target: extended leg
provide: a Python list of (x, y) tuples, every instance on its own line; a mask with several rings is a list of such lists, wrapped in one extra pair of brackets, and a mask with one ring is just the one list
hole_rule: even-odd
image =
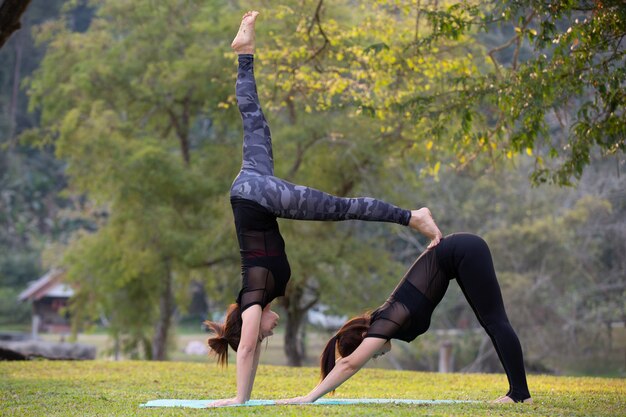
[(250, 12), (244, 15), (239, 31), (232, 45), (238, 54), (238, 71), (236, 85), (236, 95), (238, 107), (242, 118), (244, 134), (242, 170), (261, 175), (273, 175), (274, 169), (271, 136), (269, 126), (262, 111), (258, 96), (254, 74), (254, 25), (259, 12)]
[(510, 389), (506, 396), (516, 402), (520, 402), (529, 399), (530, 395), (527, 384), (522, 351), (520, 342), (507, 317), (499, 285), (496, 276), (491, 255), (487, 245), (479, 236), (469, 235), (459, 235), (455, 254), (455, 263), (458, 283), (481, 324), (491, 339), (508, 378)]
[(269, 126), (262, 111), (257, 92), (253, 69), (253, 55), (238, 55), (239, 64), (236, 88), (236, 96), (239, 110), (242, 117), (244, 132), (242, 170), (249, 171), (262, 175), (273, 175), (274, 168), (271, 136)]
[(352, 198), (344, 198), (335, 196), (310, 187), (294, 184), (273, 176), (256, 176), (237, 181), (232, 190), (234, 194), (256, 201), (278, 217), (302, 220), (325, 220), (334, 221), (355, 219), (359, 220), (391, 222), (408, 225), (411, 218), (411, 211), (400, 208), (380, 200), (368, 197)]

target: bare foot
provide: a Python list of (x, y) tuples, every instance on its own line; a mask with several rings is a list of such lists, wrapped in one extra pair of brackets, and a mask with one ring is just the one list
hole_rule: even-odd
[(255, 50), (255, 29), (254, 27), (256, 19), (259, 14), (259, 11), (247, 11), (242, 18), (239, 30), (231, 44), (232, 49), (239, 54), (254, 54)]
[[(490, 403), (494, 404), (509, 403), (514, 403), (515, 401), (511, 398), (507, 396), (503, 396), (499, 398), (490, 402)], [(532, 404), (532, 398), (528, 398), (522, 401), (522, 403)]]
[(425, 207), (418, 210), (412, 210), (409, 226), (429, 238), (431, 241), (428, 247), (429, 249), (437, 245), (442, 237), (441, 233), (435, 222), (429, 209)]

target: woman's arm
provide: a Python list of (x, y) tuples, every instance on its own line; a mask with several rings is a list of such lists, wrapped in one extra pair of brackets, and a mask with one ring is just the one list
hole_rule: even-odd
[(245, 310), (242, 314), (242, 326), (240, 342), (238, 347), (236, 360), (237, 364), (237, 398), (242, 404), (249, 400), (256, 371), (255, 358), (258, 365), (258, 355), (255, 354), (258, 350), (259, 332), (262, 310), (260, 305), (253, 305)]
[(261, 340), (257, 341), (257, 345), (255, 350), (253, 363), (247, 390), (246, 393), (246, 398), (250, 399), (253, 386), (258, 366), (260, 357), (261, 349)]
[(245, 310), (242, 314), (242, 325), (240, 342), (238, 346), (236, 358), (237, 395), (235, 398), (220, 400), (207, 404), (212, 407), (246, 403), (249, 400), (258, 363), (260, 350), (259, 341), (259, 332), (262, 310), (260, 305), (253, 305)]
[(385, 339), (370, 337), (366, 337), (356, 350), (349, 356), (340, 359), (330, 373), (307, 395), (286, 400), (277, 401), (277, 404), (295, 404), (311, 402), (315, 401), (327, 393), (334, 390), (356, 373), (361, 367), (379, 351), (386, 342)]

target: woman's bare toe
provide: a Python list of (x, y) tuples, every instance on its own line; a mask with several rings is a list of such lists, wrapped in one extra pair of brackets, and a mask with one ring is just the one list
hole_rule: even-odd
[(513, 399), (507, 396), (502, 396), (495, 400), (493, 400), (490, 402), (494, 404), (507, 403), (514, 403)]
[(245, 13), (243, 17), (237, 34), (231, 44), (232, 49), (239, 54), (254, 54), (255, 50), (255, 23), (259, 13), (258, 11), (250, 11)]
[(429, 209), (425, 207), (420, 209), (411, 211), (411, 218), (409, 224), (409, 226), (424, 235), (431, 240), (428, 248), (432, 248), (438, 244), (442, 237), (441, 233), (435, 222)]
[[(505, 395), (495, 400), (491, 401), (492, 404), (498, 404), (515, 403), (515, 401), (511, 398), (510, 397)], [(533, 402), (531, 397), (530, 397), (520, 402), (524, 403), (531, 404)]]

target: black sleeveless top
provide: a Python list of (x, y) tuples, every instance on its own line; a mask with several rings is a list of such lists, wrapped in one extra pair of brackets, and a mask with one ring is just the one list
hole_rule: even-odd
[(445, 238), (433, 249), (427, 250), (418, 258), (405, 275), (385, 303), (372, 313), (370, 328), (365, 336), (387, 339), (397, 339), (410, 342), (429, 328), (432, 313), (443, 297), (448, 287), (451, 274), (444, 262), (439, 258), (447, 258), (454, 245), (454, 235)]
[(240, 250), (242, 269), (242, 288), (237, 298), (237, 302), (242, 312), (249, 307), (257, 303), (263, 308), (277, 297), (284, 295), (291, 272), (285, 250), (285, 244), (278, 227), (276, 216), (259, 204), (253, 201), (236, 197), (231, 197), (231, 203)]

